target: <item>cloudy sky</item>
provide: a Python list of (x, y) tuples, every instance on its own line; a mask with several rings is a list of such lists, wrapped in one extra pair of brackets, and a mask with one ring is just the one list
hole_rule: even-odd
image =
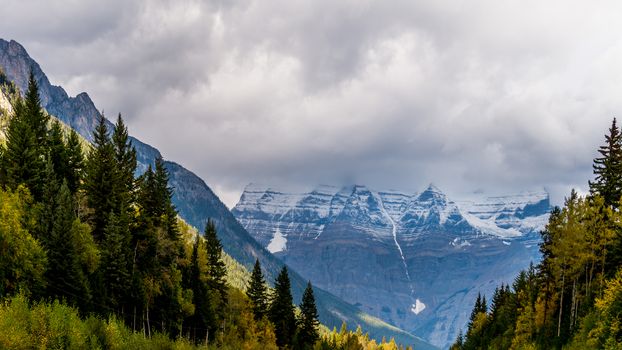
[(289, 186), (361, 183), (377, 189), (420, 190), (431, 182), (452, 194), (480, 190), (506, 193), (546, 186), (558, 204), (573, 186), (584, 190), (591, 175), (591, 162), (609, 124), (622, 108), (622, 1), (404, 1), (326, 0), (126, 1), (44, 1), (0, 0), (4, 14), (0, 23), (0, 38), (18, 40), (40, 64), (54, 84), (62, 85), (72, 96), (85, 90), (107, 115), (124, 114), (132, 134), (160, 149), (165, 158), (179, 162), (203, 177), (228, 205), (234, 205), (247, 182)]

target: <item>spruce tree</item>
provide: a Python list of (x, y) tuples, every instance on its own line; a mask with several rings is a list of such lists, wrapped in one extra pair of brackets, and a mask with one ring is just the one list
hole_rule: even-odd
[(450, 350), (462, 350), (464, 347), (464, 337), (461, 329), (455, 342), (450, 348)]
[(254, 266), (246, 293), (251, 302), (253, 313), (256, 320), (262, 319), (267, 313), (268, 304), (267, 297), (267, 289), (261, 269), (260, 261), (257, 258)]
[(286, 265), (284, 266), (276, 279), (274, 287), (274, 296), (269, 309), (269, 318), (275, 328), (276, 344), (282, 348), (287, 348), (293, 344), (293, 339), (297, 329), (290, 283)]
[(56, 205), (53, 225), (49, 236), (45, 241), (45, 246), (48, 252), (48, 269), (46, 273), (49, 295), (65, 300), (73, 305), (80, 306), (82, 310), (88, 308), (90, 296), (86, 277), (84, 275), (80, 265), (79, 252), (77, 251), (72, 231), (73, 223), (76, 218), (71, 194), (67, 186), (66, 182), (63, 182), (56, 196)]
[(100, 271), (103, 291), (103, 301), (108, 308), (117, 311), (121, 311), (129, 291), (128, 290), (131, 281), (127, 266), (128, 257), (126, 256), (127, 252), (124, 231), (125, 228), (121, 226), (115, 214), (111, 212), (107, 217), (104, 238), (101, 247), (102, 254)]
[(312, 349), (315, 343), (319, 338), (318, 328), (320, 324), (318, 318), (319, 317), (315, 303), (315, 300), (312, 286), (310, 280), (303, 294), (302, 301), (300, 305), (300, 318), (298, 322), (298, 330), (297, 341), (300, 349)]
[(473, 326), (478, 314), (481, 312), (483, 303), (482, 302), (482, 297), (480, 293), (478, 293), (475, 304), (470, 315), (468, 323), (468, 330), (472, 329)]
[(118, 198), (117, 211), (124, 216), (121, 220), (123, 222), (129, 219), (131, 204), (134, 200), (133, 196), (135, 191), (135, 184), (134, 175), (137, 166), (136, 153), (129, 138), (127, 129), (120, 114), (119, 115), (113, 131), (112, 140), (115, 155), (117, 176), (116, 175)]
[(170, 239), (174, 241), (179, 240), (179, 231), (177, 221), (177, 212), (175, 207), (172, 203), (173, 193), (173, 189), (169, 185), (169, 174), (164, 164), (164, 160), (160, 157), (155, 159), (154, 176), (156, 195), (161, 204), (159, 208), (160, 212), (158, 213), (163, 219), (162, 225), (165, 226)]
[(89, 216), (90, 222), (96, 242), (102, 242), (104, 238), (104, 231), (108, 223), (109, 215), (114, 212), (117, 203), (116, 196), (117, 173), (114, 148), (108, 135), (108, 130), (105, 118), (100, 116), (98, 123), (94, 132), (93, 141), (93, 148), (90, 153), (86, 163), (86, 172), (84, 182), (84, 187), (87, 197), (87, 204), (93, 210)]
[(202, 275), (201, 262), (199, 258), (199, 253), (202, 246), (201, 237), (197, 234), (193, 247), (190, 263), (190, 271), (187, 284), (193, 293), (193, 298), (192, 302), (195, 306), (195, 313), (189, 319), (188, 326), (191, 338), (198, 344), (202, 339), (209, 338), (209, 330), (214, 336), (217, 326), (214, 317), (214, 311), (212, 307), (212, 297), (205, 281)]
[(27, 120), (32, 129), (35, 140), (35, 143), (38, 148), (39, 154), (43, 154), (42, 150), (45, 149), (48, 133), (48, 122), (50, 117), (44, 111), (41, 105), (41, 101), (40, 97), (38, 84), (31, 70), (29, 77), (28, 86), (24, 99), (24, 109)]
[(60, 186), (53, 168), (52, 163), (49, 158), (46, 164), (46, 169), (43, 180), (42, 199), (36, 212), (37, 222), (33, 231), (35, 237), (45, 244), (49, 238), (53, 227), (56, 213), (57, 201), (57, 196)]
[(67, 181), (67, 185), (71, 193), (76, 193), (82, 181), (84, 168), (84, 156), (83, 151), (78, 134), (72, 129), (69, 134), (66, 147), (67, 155), (67, 172), (64, 174)]
[(36, 155), (29, 165), (31, 168), (32, 178), (26, 179), (26, 183), (31, 191), (35, 200), (39, 201), (42, 197), (43, 184), (41, 180), (45, 171), (47, 150), (49, 116), (43, 110), (39, 93), (39, 87), (31, 70), (29, 77), (28, 88), (24, 97), (23, 112), (24, 121), (31, 130), (30, 134), (32, 138), (30, 146)]
[(14, 116), (10, 120), (8, 124), (6, 134), (7, 138), (6, 145), (6, 149), (3, 156), (3, 165), (6, 171), (5, 184), (12, 189), (16, 189), (18, 185), (23, 184), (30, 190), (33, 196), (38, 202), (42, 197), (42, 180), (45, 175), (44, 150), (37, 144), (37, 140), (33, 128), (27, 115), (27, 110), (24, 103), (21, 99), (17, 99), (14, 105)]
[(598, 151), (601, 156), (594, 159), (593, 170), (595, 177), (594, 182), (589, 181), (590, 191), (592, 195), (599, 195), (604, 198), (606, 205), (617, 208), (622, 194), (622, 135), (616, 123), (615, 117), (609, 130), (609, 134), (605, 136), (605, 145), (601, 146)]
[(228, 289), (226, 283), (226, 267), (222, 259), (222, 246), (217, 236), (217, 232), (214, 222), (210, 219), (208, 219), (205, 230), (204, 238), (206, 243), (208, 283), (210, 287), (219, 297), (218, 308), (223, 308), (227, 303), (227, 299)]
[(49, 136), (47, 141), (48, 145), (48, 151), (50, 162), (51, 162), (55, 173), (59, 181), (66, 179), (68, 171), (68, 154), (64, 140), (63, 131), (59, 121), (55, 120), (52, 124), (49, 132)]

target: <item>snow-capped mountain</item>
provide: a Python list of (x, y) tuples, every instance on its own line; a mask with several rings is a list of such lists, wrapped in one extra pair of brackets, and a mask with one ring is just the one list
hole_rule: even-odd
[(289, 193), (268, 187), (252, 184), (247, 186), (238, 203), (232, 211), (238, 220), (261, 244), (316, 284), (359, 306), (368, 313), (423, 336), (436, 346), (447, 347), (465, 325), (477, 293), (481, 292), (490, 296), (498, 283), (511, 281), (519, 271), (538, 259), (537, 240), (547, 220), (550, 208), (549, 197), (545, 191), (527, 192), (515, 195), (490, 197), (476, 196), (468, 200), (453, 201), (433, 184), (420, 193), (410, 194), (393, 191), (375, 191), (360, 185), (338, 187), (322, 186), (305, 193)]

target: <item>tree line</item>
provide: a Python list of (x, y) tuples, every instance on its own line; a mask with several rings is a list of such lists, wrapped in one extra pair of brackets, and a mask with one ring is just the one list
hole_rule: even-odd
[(18, 295), (31, 301), (51, 302), (57, 300), (76, 309), (81, 317), (115, 317), (133, 332), (140, 333), (147, 339), (157, 334), (186, 339), (193, 343), (235, 348), (239, 345), (288, 349), (310, 349), (320, 343), (319, 324), (312, 285), (309, 281), (298, 310), (294, 305), (287, 268), (283, 267), (271, 290), (264, 279), (260, 264), (257, 259), (247, 290), (243, 292), (229, 285), (220, 241), (213, 220), (208, 220), (203, 235), (193, 234), (182, 224), (172, 201), (172, 190), (163, 160), (159, 158), (136, 178), (137, 166), (136, 152), (130, 141), (127, 128), (120, 114), (111, 131), (104, 117), (100, 117), (93, 133), (93, 144), (83, 148), (83, 142), (74, 130), (68, 130), (43, 110), (36, 80), (31, 72), (26, 96), (13, 99), (13, 113), (6, 128), (6, 141), (0, 148), (0, 300), (13, 300)]
[(541, 233), (540, 251), (543, 258), (538, 264), (519, 274), (511, 285), (501, 285), (495, 291), (488, 306), (484, 297), (478, 296), (465, 333), (460, 335), (451, 349), (622, 349), (622, 211), (622, 136), (615, 118), (605, 137), (605, 144), (598, 149), (599, 156), (593, 160), (594, 180), (589, 182), (590, 193), (586, 196), (580, 196), (573, 189), (562, 207), (555, 207), (551, 212), (548, 223)]

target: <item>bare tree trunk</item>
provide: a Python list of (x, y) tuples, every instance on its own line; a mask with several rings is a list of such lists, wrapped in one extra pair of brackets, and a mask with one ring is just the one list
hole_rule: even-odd
[(565, 275), (562, 271), (562, 281), (561, 292), (559, 309), (558, 324), (557, 336), (559, 339), (561, 332), (561, 327), (562, 317), (563, 305), (564, 289)]
[(576, 309), (577, 301), (577, 278), (575, 277), (572, 282), (572, 299), (570, 307), (570, 328), (574, 327), (574, 323), (577, 316), (577, 307)]
[(141, 313), (142, 319), (142, 325), (143, 335), (145, 339), (146, 337), (146, 329), (147, 327), (145, 325), (145, 313), (143, 312)]
[(150, 319), (149, 321), (149, 307), (147, 307), (146, 310), (147, 325), (148, 337), (151, 338)]

